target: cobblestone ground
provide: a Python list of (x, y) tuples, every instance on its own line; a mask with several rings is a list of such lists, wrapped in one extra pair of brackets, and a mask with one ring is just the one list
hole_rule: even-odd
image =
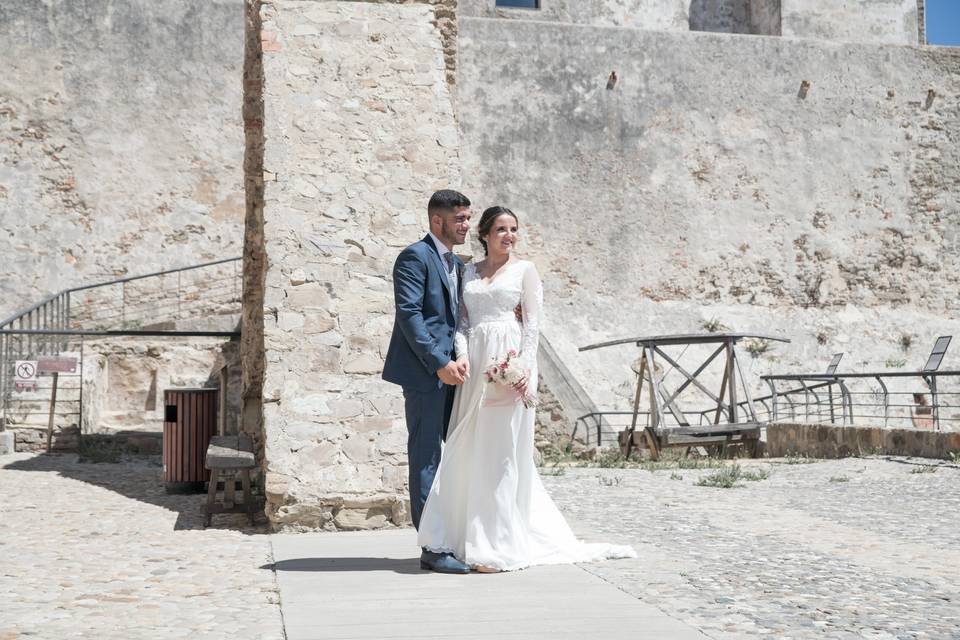
[(587, 569), (715, 638), (887, 638), (960, 639), (960, 467), (939, 462), (931, 473), (931, 462), (898, 458), (866, 458), (798, 464), (751, 462), (743, 468), (770, 470), (769, 478), (729, 489), (695, 486), (696, 479), (714, 472), (707, 470), (567, 469), (563, 475), (543, 480), (579, 534), (585, 539), (632, 543), (641, 555), (639, 561), (584, 565)]
[[(798, 464), (775, 461), (744, 464), (744, 468), (770, 470), (769, 478), (729, 489), (696, 486), (695, 481), (713, 470), (566, 469), (562, 476), (545, 476), (544, 482), (582, 538), (634, 544), (640, 560), (592, 564), (583, 567), (715, 638), (960, 638), (960, 467), (927, 461), (868, 458)], [(214, 528), (202, 530), (202, 496), (171, 496), (164, 493), (156, 460), (131, 460), (121, 464), (80, 464), (74, 455), (46, 456), (16, 455), (0, 457), (0, 640), (94, 638), (282, 639), (283, 633), (268, 537), (259, 529), (246, 529), (240, 516), (217, 516)]]
[(94, 638), (98, 640), (160, 638), (280, 640), (283, 635), (268, 537), (261, 531), (242, 528), (243, 516), (215, 515), (214, 528), (202, 530), (201, 505), (205, 497), (166, 495), (161, 480), (161, 470), (156, 460), (129, 461), (121, 464), (79, 464), (75, 455), (39, 456), (18, 454), (0, 456), (0, 640)]

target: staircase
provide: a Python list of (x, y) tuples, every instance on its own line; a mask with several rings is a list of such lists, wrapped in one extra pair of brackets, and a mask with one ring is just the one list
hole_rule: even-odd
[[(233, 258), (64, 290), (0, 322), (0, 431), (14, 431), (17, 451), (46, 449), (52, 404), (53, 422), (50, 450), (76, 448), (80, 434), (129, 432), (160, 434), (163, 422), (162, 390), (169, 387), (218, 386), (220, 369), (236, 361), (237, 348), (225, 346), (224, 340), (237, 339), (241, 301), (241, 258)], [(18, 390), (14, 367), (17, 361), (35, 361), (42, 356), (76, 357), (76, 373), (59, 373), (55, 403), (51, 403), (52, 375), (39, 375), (36, 390)]]

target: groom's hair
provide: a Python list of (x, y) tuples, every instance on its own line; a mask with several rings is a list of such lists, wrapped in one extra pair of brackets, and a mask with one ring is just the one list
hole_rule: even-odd
[(460, 207), (469, 207), (471, 204), (470, 200), (463, 194), (454, 190), (444, 189), (435, 192), (431, 197), (428, 204), (428, 216), (432, 217), (432, 215), (446, 213)]

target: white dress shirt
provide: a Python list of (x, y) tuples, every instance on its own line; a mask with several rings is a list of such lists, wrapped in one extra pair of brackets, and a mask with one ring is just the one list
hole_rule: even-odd
[[(448, 262), (445, 254), (449, 254), (453, 255), (453, 251), (449, 250), (430, 230), (429, 235), (436, 247), (441, 257), (442, 261), (446, 268)], [(451, 262), (452, 267), (447, 273), (450, 280), (452, 290), (456, 296), (458, 283), (457, 280), (456, 258), (454, 256)]]

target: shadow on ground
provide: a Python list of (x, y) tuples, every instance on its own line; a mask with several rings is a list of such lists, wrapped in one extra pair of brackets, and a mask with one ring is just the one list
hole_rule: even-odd
[(335, 557), (327, 558), (315, 557), (313, 558), (297, 558), (278, 561), (272, 564), (262, 565), (261, 569), (272, 569), (276, 571), (305, 572), (355, 572), (378, 571), (390, 571), (401, 574), (424, 574), (429, 572), (420, 568), (419, 557), (405, 559), (374, 557)]
[[(79, 462), (76, 454), (67, 453), (63, 454), (54, 453), (20, 457), (3, 465), (0, 469), (52, 473), (100, 487), (120, 494), (128, 498), (155, 505), (177, 513), (174, 530), (204, 530), (203, 508), (206, 500), (206, 494), (167, 494), (162, 477), (162, 464), (159, 456), (131, 456), (118, 463), (101, 463)], [(265, 516), (260, 511), (256, 526), (250, 527), (244, 514), (214, 514), (211, 528), (236, 530), (251, 535), (268, 533)]]

